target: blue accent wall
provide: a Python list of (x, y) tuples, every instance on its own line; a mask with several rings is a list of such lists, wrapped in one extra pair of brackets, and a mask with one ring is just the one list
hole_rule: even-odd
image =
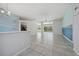
[(63, 23), (63, 28), (62, 29), (63, 35), (67, 37), (68, 38), (70, 38), (68, 39), (72, 41), (72, 34), (73, 30), (72, 32), (73, 21), (73, 17), (74, 11), (73, 4), (68, 7), (64, 16)]
[(19, 24), (19, 20), (18, 22), (19, 18), (15, 16), (13, 16), (1, 15), (0, 16), (0, 32), (9, 32), (14, 31), (18, 31)]
[(72, 41), (72, 25), (65, 27), (62, 28), (62, 30), (63, 34)]

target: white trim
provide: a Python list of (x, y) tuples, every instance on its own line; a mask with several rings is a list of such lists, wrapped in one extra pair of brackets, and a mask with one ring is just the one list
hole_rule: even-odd
[(62, 36), (67, 39), (70, 43), (73, 43), (71, 40), (64, 35)]
[(79, 53), (74, 49), (73, 49), (75, 53), (79, 56)]
[(25, 48), (21, 50), (12, 56), (17, 56), (24, 51), (30, 48), (28, 47), (29, 48)]

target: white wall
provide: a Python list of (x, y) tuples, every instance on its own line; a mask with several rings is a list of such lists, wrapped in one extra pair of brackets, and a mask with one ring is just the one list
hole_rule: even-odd
[(26, 25), (27, 29), (27, 32), (30, 32), (30, 34), (35, 35), (37, 31), (37, 22), (35, 21), (24, 20), (20, 20), (19, 23), (19, 30), (21, 27), (20, 28), (21, 22), (25, 25)]
[(78, 8), (75, 12), (74, 10), (74, 14), (73, 27), (73, 48), (78, 55), (79, 55), (79, 3), (77, 6)]
[(56, 34), (62, 34), (62, 20), (54, 20), (53, 23), (53, 33)]
[(26, 22), (27, 26), (27, 31), (28, 31), (33, 35), (35, 35), (37, 32), (37, 25), (35, 21), (28, 21)]
[(14, 55), (18, 52), (25, 48), (26, 48), (26, 49), (31, 47), (31, 39), (32, 39), (29, 33), (27, 32), (16, 32), (12, 33), (0, 33), (0, 56), (5, 56)]
[[(21, 22), (25, 22), (24, 23), (27, 27), (27, 32), (29, 32), (32, 37), (32, 41), (34, 41), (36, 39), (37, 33), (37, 27), (38, 29), (37, 21), (33, 21), (25, 20), (20, 20), (19, 25), (20, 25)], [(19, 27), (20, 27), (21, 26), (19, 26)]]

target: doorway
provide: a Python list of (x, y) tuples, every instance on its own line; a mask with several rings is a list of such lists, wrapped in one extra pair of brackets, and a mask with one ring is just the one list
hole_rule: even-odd
[(54, 22), (41, 22), (37, 23), (38, 26), (37, 31), (38, 29), (37, 34), (37, 41), (39, 41), (41, 43), (48, 44), (52, 44), (53, 36), (53, 25), (52, 27), (53, 23)]

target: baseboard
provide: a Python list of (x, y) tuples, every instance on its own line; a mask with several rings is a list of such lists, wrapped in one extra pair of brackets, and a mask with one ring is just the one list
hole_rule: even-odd
[(73, 49), (75, 53), (79, 56), (79, 53), (74, 49)]
[(70, 43), (73, 43), (71, 40), (64, 35), (62, 36), (67, 39)]
[(17, 56), (24, 51), (30, 48), (30, 47), (26, 48), (25, 48), (21, 50), (12, 56)]

